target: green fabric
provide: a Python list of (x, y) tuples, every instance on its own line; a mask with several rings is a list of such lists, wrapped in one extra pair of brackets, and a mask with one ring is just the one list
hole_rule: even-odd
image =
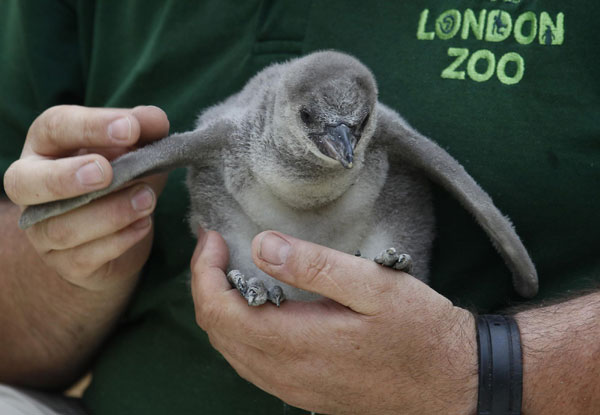
[[(0, 3), (0, 128), (0, 171), (19, 155), (28, 125), (46, 107), (61, 103), (126, 107), (151, 103), (167, 110), (173, 132), (190, 129), (199, 110), (232, 94), (265, 65), (319, 49), (339, 49), (355, 55), (373, 70), (379, 85), (381, 101), (395, 108), (417, 129), (436, 140), (464, 165), (514, 223), (537, 266), (541, 285), (539, 300), (595, 284), (600, 280), (600, 260), (597, 249), (600, 232), (600, 81), (600, 36), (596, 26), (600, 8), (597, 2), (447, 0), (400, 2), (256, 0), (236, 1), (44, 1), (6, 0)], [(155, 245), (136, 294), (113, 336), (107, 341), (93, 367), (94, 379), (84, 398), (95, 414), (298, 413), (239, 378), (208, 342), (204, 333), (196, 326), (188, 281), (188, 266), (194, 244), (185, 221), (187, 198), (183, 184), (184, 171), (173, 172), (157, 208)], [(489, 312), (519, 301), (511, 287), (509, 273), (488, 240), (466, 212), (441, 189), (435, 191), (438, 234), (434, 253), (432, 286), (458, 304)]]

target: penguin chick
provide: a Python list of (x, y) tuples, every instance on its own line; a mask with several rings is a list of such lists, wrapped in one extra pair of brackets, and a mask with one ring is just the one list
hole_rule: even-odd
[[(252, 238), (262, 230), (273, 229), (349, 253), (359, 250), (371, 258), (380, 254), (398, 256), (396, 268), (405, 269), (410, 265), (413, 276), (427, 282), (429, 260), (434, 233), (434, 217), (428, 179), (436, 182), (458, 199), (484, 229), (512, 272), (514, 287), (521, 296), (533, 297), (538, 289), (537, 272), (527, 252), (509, 221), (499, 212), (490, 198), (456, 160), (436, 144), (413, 129), (394, 111), (377, 101), (377, 87), (372, 73), (355, 58), (338, 52), (324, 51), (269, 66), (253, 77), (241, 91), (201, 114), (193, 131), (174, 135), (123, 156), (113, 162), (113, 183), (106, 189), (71, 199), (28, 207), (19, 221), (22, 228), (80, 206), (111, 192), (137, 177), (182, 166), (189, 167), (187, 181), (191, 199), (189, 222), (193, 232), (199, 225), (221, 232), (230, 248), (230, 268), (242, 271), (232, 277), (241, 282), (237, 289), (247, 291), (252, 280), (253, 303), (271, 298), (279, 304), (282, 299), (311, 300), (317, 295), (282, 284), (255, 268), (249, 248)], [(385, 252), (391, 246), (411, 257)]]

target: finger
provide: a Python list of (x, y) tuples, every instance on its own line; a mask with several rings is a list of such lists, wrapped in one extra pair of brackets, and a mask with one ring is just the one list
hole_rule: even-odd
[[(315, 334), (315, 330), (320, 330), (326, 335), (352, 326), (351, 319), (344, 315), (346, 310), (331, 302), (317, 302), (307, 303), (287, 301), (278, 308), (269, 303), (259, 307), (249, 307), (245, 299), (228, 282), (225, 275), (228, 259), (228, 251), (224, 240), (218, 232), (209, 231), (205, 233), (199, 228), (199, 239), (192, 261), (192, 292), (195, 305), (197, 324), (206, 331), (226, 333), (244, 333), (239, 339), (249, 345), (276, 355), (291, 341), (305, 337), (307, 330)], [(320, 322), (316, 327), (307, 327), (306, 322)]]
[(228, 282), (225, 274), (228, 261), (228, 248), (221, 235), (213, 231), (205, 231), (198, 227), (198, 242), (191, 260), (192, 282), (191, 286), (196, 315), (197, 324), (207, 332), (210, 325), (219, 321), (221, 312), (225, 310), (231, 302), (235, 302), (237, 292)]
[[(240, 295), (237, 290), (230, 285), (226, 278), (226, 272), (228, 261), (228, 248), (223, 238), (219, 233), (212, 231), (205, 232), (199, 227), (198, 232), (198, 242), (191, 261), (192, 279), (192, 294), (195, 305), (197, 324), (206, 331), (218, 325), (220, 329), (227, 330), (234, 326), (234, 330), (239, 329), (250, 313), (257, 310), (248, 307), (247, 303)], [(258, 309), (265, 309), (263, 306)]]
[[(205, 231), (201, 228), (198, 228), (198, 242), (191, 261), (192, 277), (196, 283), (192, 284), (192, 291), (195, 299), (203, 299), (209, 295), (218, 295), (233, 289), (226, 279), (225, 272), (229, 258), (229, 254), (227, 246), (223, 238), (219, 233), (212, 231)], [(198, 289), (201, 284), (202, 290), (195, 292)], [(204, 290), (208, 291), (206, 294)]]
[(200, 225), (196, 231), (195, 235), (197, 240), (197, 243), (192, 256), (190, 263), (190, 267), (192, 270), (197, 261), (199, 256), (203, 250), (206, 240), (206, 232)]
[(168, 135), (170, 126), (168, 118), (165, 112), (157, 106), (139, 106), (132, 109), (132, 114), (138, 121), (141, 128), (140, 132), (139, 141), (142, 144), (160, 139)]
[(111, 262), (121, 256), (150, 233), (152, 226), (151, 216), (147, 216), (135, 222), (129, 226), (115, 233), (68, 250), (56, 251), (51, 251), (42, 256), (44, 261), (58, 272), (65, 279), (77, 285), (92, 289), (99, 287), (106, 287), (110, 282), (106, 281), (106, 277), (119, 278), (118, 274), (111, 266)]
[(138, 120), (140, 127), (140, 134), (138, 142), (132, 147), (90, 147), (80, 149), (76, 154), (88, 154), (93, 153), (102, 155), (109, 160), (113, 160), (127, 152), (151, 142), (162, 138), (168, 135), (170, 125), (167, 116), (163, 110), (154, 106), (138, 106), (133, 109), (132, 113)]
[[(106, 263), (89, 277), (84, 283), (87, 283), (86, 287), (95, 291), (110, 289), (117, 294), (120, 293), (124, 296), (129, 296), (137, 282), (140, 275), (140, 271), (150, 254), (154, 235), (153, 217), (150, 215), (150, 226), (146, 234), (141, 233), (141, 239), (137, 238), (133, 238), (133, 244), (120, 255), (114, 259)], [(125, 233), (130, 231), (134, 233), (137, 222), (129, 227), (119, 232)], [(118, 286), (117, 290), (113, 289)]]
[(51, 157), (64, 156), (80, 148), (113, 146), (126, 147), (135, 144), (139, 138), (141, 129), (139, 121), (133, 114), (132, 109), (92, 108), (72, 105), (70, 106), (58, 106), (50, 108), (43, 113), (34, 121), (29, 130), (23, 152), (23, 156), (34, 154)]
[(393, 289), (399, 280), (409, 275), (386, 269), (371, 261), (275, 232), (268, 231), (255, 236), (252, 245), (253, 260), (260, 269), (281, 281), (302, 289), (320, 294), (348, 307), (359, 313), (370, 315), (378, 314), (389, 298), (390, 292), (397, 293)]
[(92, 203), (58, 216), (50, 218), (35, 225), (27, 230), (29, 238), (41, 254), (53, 250), (63, 250), (70, 249), (88, 242), (99, 239), (123, 229), (142, 217), (147, 217), (154, 209), (156, 205), (156, 192), (147, 184), (139, 184), (106, 196)]
[(228, 261), (228, 249), (224, 240), (221, 235), (213, 231), (204, 232), (200, 227), (198, 233), (198, 242), (191, 261), (192, 277), (192, 293), (196, 314), (197, 324), (206, 331), (210, 331), (214, 327), (224, 330), (228, 330), (233, 326), (238, 328), (250, 309), (245, 301), (240, 295), (237, 290), (230, 285), (225, 274)]
[(4, 178), (4, 185), (7, 195), (14, 203), (22, 206), (36, 204), (73, 197), (106, 187), (111, 183), (113, 174), (111, 165), (105, 158), (99, 155), (85, 155), (54, 160), (45, 159), (33, 156), (19, 159), (12, 164), (6, 172)]
[(222, 237), (217, 232), (208, 232), (200, 238), (192, 262), (192, 292), (195, 305), (196, 319), (199, 326), (209, 332), (240, 333), (240, 341), (271, 354), (278, 354), (284, 351), (285, 347), (314, 335), (321, 335), (325, 336), (355, 327), (361, 322), (353, 313), (333, 302), (317, 302), (307, 303), (287, 301), (278, 308), (269, 303), (259, 307), (249, 307), (245, 299), (226, 281), (225, 272), (227, 265), (227, 247)]
[[(89, 108), (76, 106), (58, 106), (45, 111), (31, 126), (24, 148), (22, 158), (11, 165), (4, 177), (4, 183), (7, 193), (13, 202), (22, 206), (69, 198), (107, 187), (112, 179), (112, 168), (107, 159), (111, 159), (129, 150), (138, 140), (142, 143), (160, 138), (168, 133), (169, 123), (165, 113), (161, 109), (152, 106), (123, 109)], [(80, 155), (56, 160), (48, 160), (45, 156), (53, 157), (70, 155), (74, 153)], [(90, 150), (107, 149), (99, 153), (106, 155), (89, 154)]]

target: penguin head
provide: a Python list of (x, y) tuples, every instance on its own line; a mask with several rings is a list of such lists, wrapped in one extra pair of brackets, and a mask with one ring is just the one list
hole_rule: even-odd
[(341, 167), (348, 169), (362, 162), (362, 154), (373, 134), (375, 126), (375, 111), (377, 99), (377, 87), (372, 73), (354, 57), (334, 51), (323, 51), (314, 53), (290, 62), (281, 80), (282, 86), (278, 91), (275, 105), (276, 117), (283, 125), (277, 127), (286, 132), (284, 140), (288, 140), (287, 145), (311, 157), (320, 165), (339, 169)]

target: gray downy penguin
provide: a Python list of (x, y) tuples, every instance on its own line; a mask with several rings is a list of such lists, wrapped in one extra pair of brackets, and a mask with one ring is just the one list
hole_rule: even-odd
[(173, 135), (113, 160), (113, 182), (105, 189), (74, 198), (27, 207), (18, 223), (23, 229), (42, 220), (72, 210), (121, 187), (132, 179), (181, 166), (188, 166), (187, 186), (191, 197), (189, 221), (193, 233), (199, 226), (220, 231), (230, 248), (230, 272), (227, 277), (251, 305), (259, 305), (269, 300), (278, 305), (284, 298), (309, 301), (318, 297), (314, 294), (283, 284), (258, 270), (252, 261), (250, 247), (253, 236), (264, 230), (273, 229), (348, 253), (360, 252), (381, 264), (403, 270), (426, 282), (435, 224), (429, 180), (436, 182), (453, 195), (484, 229), (512, 273), (514, 287), (521, 296), (532, 298), (538, 291), (537, 273), (528, 253), (510, 223), (494, 205), (491, 199), (457, 161), (439, 146), (413, 129), (393, 110), (377, 101), (377, 87), (372, 73), (354, 57), (334, 51), (323, 51), (267, 67), (252, 78), (240, 92), (201, 113), (193, 131)]

